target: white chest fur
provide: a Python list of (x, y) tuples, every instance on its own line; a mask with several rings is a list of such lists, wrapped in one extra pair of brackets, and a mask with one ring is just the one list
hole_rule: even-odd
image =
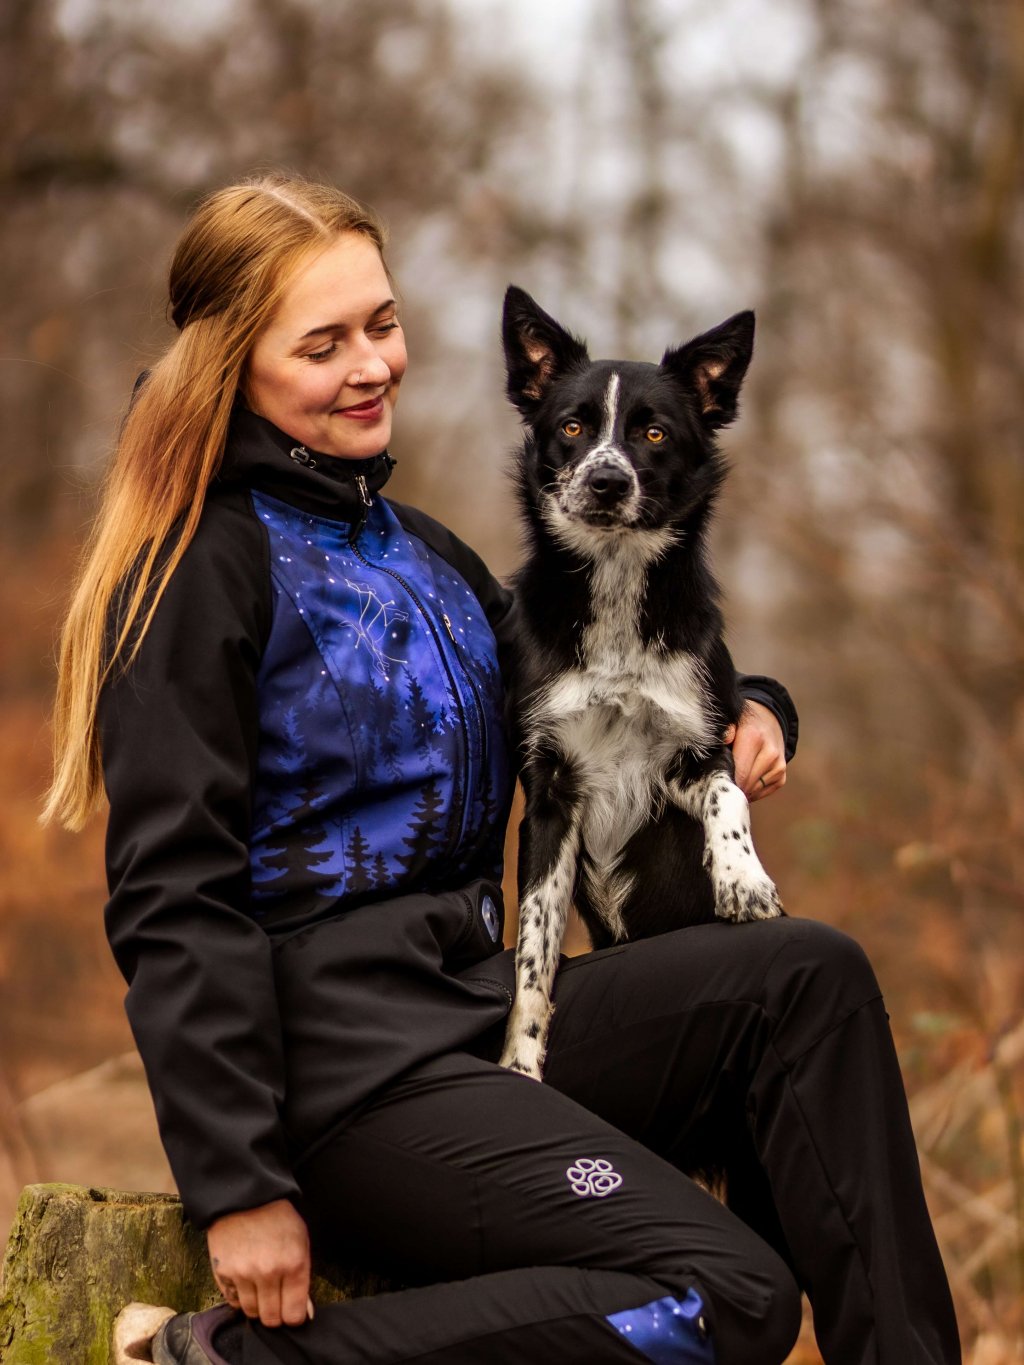
[(693, 655), (641, 642), (637, 616), (646, 587), (648, 565), (666, 548), (669, 532), (632, 533), (605, 540), (602, 554), (593, 558), (591, 590), (592, 620), (581, 636), (578, 665), (553, 678), (527, 716), (528, 743), (552, 746), (570, 761), (579, 787), (584, 875), (590, 883), (591, 902), (600, 907), (613, 934), (621, 934), (620, 908), (630, 883), (617, 870), (622, 851), (630, 838), (666, 799), (665, 772), (679, 749), (705, 750), (717, 740), (715, 719), (708, 704), (701, 665)]

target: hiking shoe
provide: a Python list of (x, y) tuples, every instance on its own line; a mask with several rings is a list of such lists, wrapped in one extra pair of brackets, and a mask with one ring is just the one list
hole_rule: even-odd
[(219, 1329), (237, 1318), (239, 1311), (226, 1303), (207, 1310), (179, 1314), (165, 1321), (153, 1338), (151, 1348), (154, 1365), (231, 1365), (213, 1346), (213, 1337)]

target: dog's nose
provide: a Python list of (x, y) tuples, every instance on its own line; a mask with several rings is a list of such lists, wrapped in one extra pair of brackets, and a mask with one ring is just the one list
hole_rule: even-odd
[(613, 504), (625, 498), (631, 490), (632, 482), (629, 473), (620, 466), (608, 464), (596, 466), (589, 471), (586, 477), (586, 486), (595, 497), (605, 504)]

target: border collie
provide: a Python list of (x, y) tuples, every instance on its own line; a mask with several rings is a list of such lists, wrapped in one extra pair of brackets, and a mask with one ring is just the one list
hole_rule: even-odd
[(735, 418), (739, 390), (753, 350), (754, 315), (746, 311), (663, 356), (660, 364), (591, 360), (584, 345), (514, 285), (506, 293), (503, 324), (508, 396), (523, 417), (527, 435), (519, 456), (518, 481), (528, 534), (528, 558), (516, 576), (518, 631), (511, 704), (527, 803), (520, 838), (520, 919), (516, 961), (517, 993), (500, 1063), (540, 1080), (551, 1009), (551, 993), (570, 904), (575, 902), (596, 948), (718, 918), (739, 921), (776, 917), (783, 910), (752, 846), (747, 799), (734, 782), (732, 756), (721, 737), (742, 711), (733, 665), (724, 641), (718, 587), (708, 565), (705, 540), (712, 507), (726, 471), (715, 433)]

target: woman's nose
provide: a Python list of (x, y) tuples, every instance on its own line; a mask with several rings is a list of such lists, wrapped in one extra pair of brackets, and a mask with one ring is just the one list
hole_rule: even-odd
[(390, 367), (380, 354), (371, 346), (367, 346), (363, 354), (354, 360), (350, 381), (354, 385), (368, 385), (386, 383), (390, 380), (391, 374)]

